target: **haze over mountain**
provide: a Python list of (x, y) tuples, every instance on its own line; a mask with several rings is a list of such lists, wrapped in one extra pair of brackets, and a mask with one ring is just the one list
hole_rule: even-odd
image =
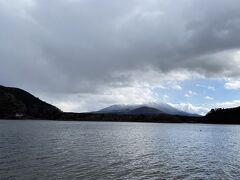
[(146, 104), (130, 105), (118, 104), (120, 105), (113, 105), (97, 111), (99, 113), (103, 113), (122, 114), (133, 114), (136, 109), (139, 114), (141, 109), (138, 108), (142, 108), (144, 107), (142, 114), (146, 113), (144, 114), (159, 114), (163, 113), (173, 115), (192, 116), (198, 116), (200, 115), (188, 113), (177, 109), (166, 103), (150, 103)]

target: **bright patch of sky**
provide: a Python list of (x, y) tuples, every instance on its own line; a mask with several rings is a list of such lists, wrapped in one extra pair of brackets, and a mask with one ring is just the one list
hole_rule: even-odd
[(183, 103), (186, 104), (190, 104), (195, 106), (199, 106), (209, 108), (207, 109), (218, 107), (225, 107), (220, 105), (226, 105), (228, 104), (230, 108), (231, 106), (232, 105), (225, 102), (232, 102), (236, 101), (236, 97), (240, 97), (240, 90), (226, 88), (226, 85), (227, 81), (219, 79), (197, 79), (195, 80), (187, 80), (183, 81), (178, 84), (181, 88), (181, 90), (177, 90), (173, 88), (166, 89), (160, 88), (155, 88), (154, 91), (157, 96), (159, 101), (163, 101), (168, 103), (179, 104)]

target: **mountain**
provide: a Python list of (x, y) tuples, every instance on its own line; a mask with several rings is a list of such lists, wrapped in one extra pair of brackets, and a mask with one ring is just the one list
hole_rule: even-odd
[(60, 110), (56, 107), (45, 102), (25, 91), (21, 89), (17, 88), (0, 86), (0, 118), (20, 118), (27, 117), (25, 118), (46, 119), (56, 119), (61, 114), (61, 110)]
[[(166, 103), (148, 103), (148, 104), (130, 105), (113, 105), (105, 108), (97, 112), (99, 113), (116, 114), (131, 114), (131, 111), (138, 108), (143, 107), (148, 107), (150, 111), (150, 108), (153, 108), (159, 111), (159, 112), (171, 115), (188, 116), (199, 116), (199, 115), (188, 113), (177, 109), (171, 106)], [(145, 114), (151, 114), (149, 111), (149, 113), (145, 111)]]
[(235, 107), (237, 108), (232, 108), (222, 109), (224, 108), (213, 109), (204, 117), (204, 121), (208, 123), (210, 122), (213, 123), (223, 123), (236, 124), (240, 124), (240, 107)]
[(170, 123), (204, 123), (227, 124), (240, 124), (240, 107), (224, 109), (213, 109), (205, 116), (198, 116), (189, 114), (179, 110), (167, 104), (162, 103), (160, 104), (152, 103), (140, 105), (114, 105), (103, 109), (97, 112), (79, 113), (63, 112), (56, 107), (43, 101), (29, 93), (21, 89), (17, 88), (8, 87), (0, 86), (0, 119), (46, 119), (50, 120), (93, 121), (111, 121), (116, 122), (120, 121), (127, 122), (147, 122)]
[(128, 114), (139, 115), (154, 115), (165, 114), (165, 113), (155, 108), (144, 106), (143, 107), (139, 107), (128, 112)]
[(118, 113), (123, 114), (121, 113), (126, 113), (139, 107), (141, 107), (141, 105), (123, 105), (119, 104), (117, 105), (113, 105), (100, 110), (100, 111), (97, 112), (102, 113), (115, 113), (113, 114), (117, 113), (116, 114)]

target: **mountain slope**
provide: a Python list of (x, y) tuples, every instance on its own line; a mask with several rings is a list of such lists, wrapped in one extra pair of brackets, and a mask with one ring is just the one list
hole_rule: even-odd
[(57, 108), (45, 102), (25, 91), (21, 89), (17, 88), (8, 87), (0, 86), (0, 118), (8, 118), (25, 117), (45, 119), (54, 119), (58, 117), (61, 113), (61, 111)]
[(128, 114), (139, 115), (153, 115), (166, 114), (161, 111), (155, 108), (143, 106), (144, 107), (139, 107), (128, 112)]
[(200, 115), (192, 114), (184, 111), (178, 110), (180, 109), (175, 108), (172, 106), (166, 103), (150, 103), (145, 105), (147, 105), (147, 106), (155, 108), (162, 111), (167, 114), (174, 115), (189, 116), (198, 116)]
[(126, 113), (139, 107), (141, 107), (141, 105), (123, 105), (119, 104), (117, 105), (113, 105), (102, 109), (97, 112), (101, 113)]
[(204, 116), (205, 122), (218, 123), (224, 123), (235, 124), (239, 124), (240, 122), (240, 107), (235, 107), (237, 108), (230, 108), (224, 109), (220, 108), (216, 109), (212, 109), (205, 117)]

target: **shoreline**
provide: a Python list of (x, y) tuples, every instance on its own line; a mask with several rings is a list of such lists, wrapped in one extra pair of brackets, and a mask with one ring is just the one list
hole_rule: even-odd
[(171, 118), (169, 119), (165, 119), (164, 120), (165, 116), (158, 115), (156, 116), (138, 115), (122, 115), (104, 114), (78, 113), (74, 113), (75, 117), (72, 116), (72, 113), (70, 113), (71, 118), (66, 116), (69, 116), (69, 113), (63, 113), (64, 115), (58, 118), (51, 119), (45, 118), (26, 117), (18, 118), (11, 117), (7, 118), (0, 118), (0, 120), (13, 121), (23, 120), (34, 121), (53, 121), (84, 122), (121, 122), (142, 123), (159, 123), (180, 124), (209, 124), (230, 125), (240, 125), (240, 121), (239, 123), (238, 120), (220, 121), (216, 120), (212, 121), (204, 116), (202, 117), (191, 117), (167, 115), (167, 118)]

